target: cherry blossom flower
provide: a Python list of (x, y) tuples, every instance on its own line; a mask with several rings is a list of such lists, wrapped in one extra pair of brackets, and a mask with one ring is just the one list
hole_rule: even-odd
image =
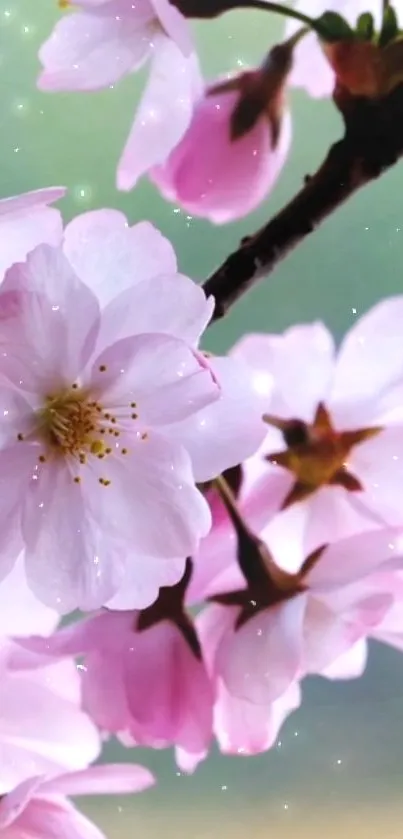
[[(310, 673), (322, 673), (332, 678), (348, 678), (360, 672), (365, 660), (365, 646), (361, 643), (381, 622), (393, 604), (393, 597), (388, 586), (383, 590), (374, 584), (373, 578), (377, 573), (402, 565), (402, 532), (391, 529), (356, 535), (309, 556), (298, 574), (287, 574), (274, 564), (263, 542), (255, 541), (244, 560), (245, 586), (217, 594), (214, 598), (217, 602), (202, 613), (200, 620), (202, 645), (213, 677), (224, 690), (220, 698), (223, 724), (231, 726), (234, 717), (246, 711), (232, 699), (263, 705), (269, 714), (268, 704), (283, 699), (277, 711), (281, 719), (296, 697), (287, 693), (295, 681)], [(264, 737), (264, 720), (270, 726), (271, 720), (263, 714), (256, 722), (257, 730)]]
[[(295, 49), (293, 69), (290, 74), (289, 81), (291, 85), (304, 88), (313, 97), (318, 98), (331, 96), (334, 90), (335, 76), (330, 64), (327, 60), (316, 35), (312, 33), (303, 38)], [(376, 28), (381, 26), (382, 4), (374, 0), (296, 0), (293, 5), (296, 9), (305, 13), (314, 18), (320, 17), (325, 11), (333, 11), (343, 16), (345, 20), (353, 26), (361, 14), (370, 12), (373, 16)], [(286, 37), (292, 36), (299, 27), (298, 22), (288, 19), (286, 26)], [(402, 19), (403, 16), (403, 4), (401, 0), (397, 0), (392, 4), (395, 10)]]
[[(23, 545), (29, 585), (41, 600), (61, 611), (96, 608), (110, 601), (113, 608), (143, 608), (156, 598), (159, 586), (175, 583), (183, 572), (185, 557), (191, 555), (210, 526), (210, 510), (194, 483), (206, 481), (256, 450), (265, 434), (260, 401), (255, 398), (248, 366), (242, 360), (208, 359), (197, 348), (201, 334), (210, 319), (213, 303), (194, 282), (177, 273), (175, 256), (169, 243), (147, 222), (130, 228), (121, 213), (106, 210), (81, 215), (64, 230), (63, 251), (44, 246), (29, 255), (26, 264), (14, 266), (7, 274), (0, 299), (3, 347), (1, 371), (14, 385), (3, 384), (4, 435), (2, 442), (3, 479), (8, 485), (2, 512), (4, 527), (0, 541), (2, 574), (6, 575)], [(63, 562), (58, 558), (63, 543)]]
[(60, 775), (54, 779), (38, 776), (32, 777), (15, 787), (11, 792), (0, 799), (0, 839), (21, 839), (28, 836), (33, 839), (104, 839), (103, 834), (69, 802), (65, 795), (95, 795), (133, 793), (146, 789), (154, 783), (153, 775), (145, 768), (135, 765), (112, 765), (94, 766), (78, 772)]
[(322, 544), (377, 526), (403, 524), (400, 497), (403, 490), (403, 475), (400, 464), (403, 453), (402, 393), (403, 371), (403, 345), (400, 328), (403, 298), (397, 297), (380, 303), (358, 321), (346, 336), (336, 356), (331, 334), (319, 323), (291, 328), (279, 336), (250, 336), (241, 340), (233, 352), (249, 363), (254, 372), (255, 384), (266, 396), (268, 433), (260, 452), (244, 468), (253, 470), (255, 492), (271, 498), (277, 493), (280, 510), (276, 516), (268, 516), (267, 525), (262, 533), (277, 563), (287, 571), (296, 572), (306, 556)]
[(13, 264), (24, 259), (29, 251), (33, 250), (37, 245), (44, 243), (55, 245), (60, 242), (62, 235), (62, 221), (59, 211), (48, 206), (63, 197), (65, 193), (65, 189), (61, 187), (52, 187), (38, 190), (0, 200), (0, 224), (1, 240), (0, 263), (0, 279), (4, 277), (4, 272)]
[(72, 661), (49, 662), (45, 660), (29, 662), (29, 667), (18, 666), (8, 655), (6, 659), (1, 655), (0, 660), (1, 682), (0, 709), (0, 796), (34, 775), (44, 774), (52, 776), (61, 772), (83, 769), (99, 755), (101, 745), (97, 730), (91, 720), (81, 709), (81, 687), (79, 675)]
[[(202, 659), (198, 638), (190, 617), (184, 610), (183, 599), (189, 579), (191, 566), (188, 561), (186, 572), (179, 583), (169, 588), (162, 588), (156, 602), (146, 610), (118, 612), (105, 610), (89, 618), (62, 629), (50, 638), (34, 638), (20, 640), (22, 649), (39, 655), (38, 660), (33, 659), (33, 667), (50, 657), (52, 661), (61, 656), (80, 656), (84, 663), (81, 671), (84, 707), (101, 731), (118, 734), (124, 744), (157, 747), (176, 746), (178, 763), (188, 772), (208, 753), (212, 732), (213, 691)], [(13, 661), (25, 660), (23, 651)]]
[(270, 192), (286, 160), (291, 140), (291, 121), (289, 113), (284, 111), (283, 97), (286, 75), (283, 58), (279, 64), (281, 71), (271, 65), (269, 60), (261, 69), (240, 74), (207, 89), (195, 104), (193, 116), (187, 131), (163, 164), (151, 170), (150, 176), (167, 199), (178, 203), (192, 214), (206, 217), (217, 224), (227, 223), (252, 211)]
[(42, 90), (92, 90), (112, 86), (124, 76), (137, 70), (148, 60), (152, 60), (150, 78), (141, 102), (118, 168), (118, 186), (122, 189), (131, 189), (139, 176), (151, 166), (162, 162), (184, 134), (190, 121), (195, 97), (201, 83), (196, 55), (193, 51), (190, 27), (186, 20), (168, 0), (144, 0), (140, 3), (134, 3), (129, 0), (105, 0), (95, 3), (90, 0), (79, 0), (73, 6), (78, 10), (67, 14), (57, 23), (49, 39), (42, 45), (39, 55), (43, 68), (37, 84)]
[[(22, 529), (28, 581), (41, 600), (66, 612), (77, 606), (88, 608), (101, 605), (117, 590), (127, 555), (168, 559), (190, 555), (211, 524), (207, 506), (194, 484), (189, 453), (163, 430), (219, 397), (219, 388), (206, 362), (179, 338), (145, 330), (145, 319), (153, 321), (152, 298), (159, 308), (158, 288), (133, 289), (138, 305), (143, 295), (143, 308), (129, 338), (115, 333), (115, 343), (95, 349), (100, 308), (94, 295), (76, 276), (60, 250), (42, 246), (28, 256), (27, 262), (13, 267), (7, 274), (0, 300), (3, 323), (3, 372), (15, 384), (2, 386), (3, 432), (1, 459), (6, 500), (1, 509), (3, 573), (7, 573), (13, 554), (8, 551)], [(178, 295), (173, 306), (180, 306)]]

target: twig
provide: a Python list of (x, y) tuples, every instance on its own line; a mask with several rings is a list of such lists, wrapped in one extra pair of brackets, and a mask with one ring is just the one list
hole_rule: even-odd
[(305, 185), (292, 201), (261, 229), (253, 235), (243, 240), (238, 250), (231, 254), (204, 284), (206, 294), (214, 296), (216, 302), (213, 321), (223, 317), (231, 306), (262, 278), (268, 276), (283, 259), (341, 205), (363, 186), (377, 178), (403, 155), (403, 84), (382, 100), (347, 99), (340, 94), (336, 99), (345, 121), (345, 133), (343, 138), (332, 147), (320, 168), (312, 177), (306, 179)]
[(315, 30), (320, 34), (322, 30), (319, 23), (314, 19), (300, 11), (291, 7), (267, 0), (169, 0), (185, 17), (203, 19), (216, 17), (228, 11), (239, 9), (255, 9), (295, 19)]

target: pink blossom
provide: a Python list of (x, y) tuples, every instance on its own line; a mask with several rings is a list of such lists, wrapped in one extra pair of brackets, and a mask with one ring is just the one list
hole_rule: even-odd
[(129, 228), (123, 215), (114, 211), (101, 211), (83, 215), (66, 227), (62, 251), (44, 246), (31, 254), (24, 265), (14, 266), (7, 274), (0, 299), (3, 347), (1, 371), (14, 385), (3, 384), (4, 435), (1, 442), (2, 478), (7, 489), (0, 515), (3, 526), (0, 539), (3, 575), (23, 545), (29, 584), (40, 599), (59, 610), (95, 608), (110, 601), (121, 588), (123, 597), (111, 601), (114, 608), (143, 608), (156, 598), (159, 586), (175, 582), (182, 574), (185, 556), (191, 555), (210, 526), (210, 510), (194, 483), (207, 480), (254, 452), (265, 434), (260, 402), (255, 398), (248, 366), (242, 360), (208, 359), (197, 350), (199, 338), (209, 320), (213, 303), (194, 282), (176, 272), (176, 259), (170, 244), (147, 222)]
[(227, 92), (206, 92), (196, 105), (191, 123), (186, 133), (165, 162), (151, 171), (150, 176), (167, 199), (178, 203), (192, 214), (205, 217), (218, 224), (226, 223), (250, 212), (265, 198), (272, 188), (286, 160), (291, 138), (291, 123), (289, 114), (285, 113), (281, 121), (280, 134), (276, 143), (267, 114), (264, 110), (252, 128), (236, 138), (231, 139), (231, 120), (240, 96), (239, 91), (231, 90)]
[(5, 420), (1, 444), (2, 478), (7, 489), (0, 513), (2, 574), (6, 574), (23, 545), (28, 583), (39, 598), (60, 611), (98, 607), (110, 601), (114, 608), (143, 608), (155, 599), (159, 586), (178, 581), (183, 571), (185, 557), (192, 554), (210, 526), (209, 508), (194, 483), (207, 480), (255, 451), (265, 434), (260, 401), (255, 398), (249, 368), (242, 360), (208, 359), (197, 350), (199, 338), (210, 318), (213, 303), (194, 282), (176, 272), (176, 261), (171, 245), (147, 222), (129, 228), (123, 215), (114, 211), (100, 211), (81, 216), (65, 228), (63, 251), (43, 246), (30, 254), (25, 265), (16, 265), (8, 272), (0, 299), (3, 347), (0, 370), (13, 384), (12, 389), (4, 380), (1, 395)]
[(81, 688), (79, 676), (73, 662), (67, 660), (50, 664), (46, 661), (35, 662), (35, 668), (11, 668), (11, 656), (6, 659), (2, 656), (0, 660), (1, 691), (0, 696), (0, 796), (33, 775), (44, 774), (51, 776), (61, 772), (83, 769), (97, 757), (100, 751), (100, 739), (97, 731), (90, 719), (81, 709)]
[(260, 335), (245, 337), (233, 352), (249, 363), (254, 375), (254, 385), (266, 397), (268, 433), (260, 452), (244, 467), (253, 471), (254, 492), (270, 499), (277, 494), (280, 511), (273, 517), (269, 508), (266, 527), (261, 532), (277, 562), (285, 571), (294, 572), (299, 569), (305, 556), (322, 544), (377, 526), (391, 525), (398, 526), (403, 523), (400, 499), (403, 489), (403, 475), (400, 464), (403, 453), (402, 393), (403, 373), (403, 344), (401, 337), (400, 319), (403, 312), (403, 297), (382, 301), (358, 321), (345, 337), (337, 354), (330, 334), (321, 323), (292, 327), (282, 335)]
[(63, 197), (65, 193), (65, 189), (61, 187), (52, 187), (29, 192), (21, 195), (0, 200), (0, 226), (1, 242), (0, 265), (0, 281), (5, 271), (14, 263), (24, 259), (29, 251), (33, 250), (38, 244), (45, 243), (56, 245), (61, 240), (62, 232), (62, 223), (59, 211), (48, 206)]
[[(289, 79), (291, 85), (304, 88), (310, 96), (317, 98), (331, 96), (333, 92), (335, 79), (334, 73), (323, 52), (317, 36), (312, 33), (301, 40), (294, 51), (294, 64)], [(297, 9), (314, 18), (318, 17), (327, 11), (333, 11), (338, 13), (354, 27), (360, 14), (368, 12), (372, 14), (377, 28), (381, 25), (382, 4), (374, 0), (296, 0), (293, 5)], [(286, 26), (286, 37), (293, 35), (300, 26), (299, 22), (288, 19)], [(403, 12), (403, 4), (400, 0), (393, 3), (393, 7), (399, 15)]]
[[(308, 558), (299, 574), (291, 575), (283, 573), (267, 555), (250, 552), (244, 561), (248, 584), (216, 595), (217, 604), (208, 607), (198, 620), (203, 649), (212, 675), (220, 688), (219, 703), (223, 724), (231, 727), (233, 715), (249, 713), (233, 699), (264, 705), (269, 713), (268, 704), (282, 699), (283, 704), (279, 706), (280, 715), (286, 714), (290, 697), (287, 693), (294, 682), (309, 673), (322, 673), (332, 678), (349, 678), (360, 673), (365, 663), (365, 638), (378, 627), (393, 604), (393, 597), (389, 586), (381, 587), (373, 582), (378, 572), (402, 566), (402, 531), (380, 530), (345, 539)], [(271, 719), (263, 715), (256, 720), (257, 730), (264, 739), (264, 720), (269, 725)]]
[[(5, 422), (0, 456), (5, 494), (1, 510), (3, 567), (8, 570), (10, 548), (22, 532), (28, 581), (40, 599), (62, 611), (99, 606), (113, 595), (124, 576), (126, 560), (147, 562), (146, 557), (170, 559), (191, 554), (211, 524), (207, 505), (195, 486), (188, 450), (169, 437), (169, 427), (218, 398), (220, 390), (207, 364), (182, 339), (154, 331), (153, 299), (159, 312), (161, 281), (132, 287), (139, 313), (128, 338), (120, 333), (117, 321), (114, 343), (101, 346), (97, 340), (100, 316), (96, 296), (78, 279), (62, 251), (43, 245), (30, 254), (25, 264), (14, 266), (7, 274), (0, 301), (6, 350), (2, 355), (2, 371), (14, 384), (3, 382), (1, 396)], [(191, 282), (178, 278), (176, 297), (170, 308), (180, 306), (180, 289)]]
[(197, 59), (192, 50), (192, 39), (188, 22), (168, 0), (144, 0), (136, 5), (129, 0), (105, 0), (95, 3), (88, 0), (79, 0), (74, 5), (78, 10), (64, 16), (56, 25), (49, 39), (42, 45), (39, 54), (43, 69), (38, 81), (39, 87), (45, 90), (91, 90), (112, 86), (123, 77), (139, 69), (148, 60), (152, 61), (150, 78), (118, 167), (118, 184), (120, 189), (131, 189), (139, 176), (151, 166), (162, 162), (183, 135), (190, 121), (194, 98), (199, 88), (200, 80)]
[[(292, 682), (282, 695), (274, 701), (259, 705), (246, 699), (237, 697), (227, 689), (225, 682), (220, 676), (215, 675), (214, 732), (220, 749), (224, 754), (247, 755), (254, 755), (268, 750), (275, 744), (284, 721), (300, 705), (301, 693), (298, 682)], [(214, 665), (217, 649), (221, 641), (221, 630), (222, 624), (220, 610), (214, 607), (203, 610), (196, 622), (198, 634), (201, 640), (204, 657), (212, 680), (214, 680)]]
[[(82, 656), (84, 664), (82, 672), (83, 705), (101, 731), (118, 734), (125, 744), (157, 747), (176, 746), (179, 762), (184, 770), (192, 769), (207, 754), (212, 733), (213, 691), (201, 656), (198, 638), (192, 623), (183, 606), (183, 596), (190, 570), (189, 566), (181, 583), (169, 588), (162, 588), (158, 600), (146, 610), (119, 612), (106, 610), (61, 630), (48, 639), (33, 638), (20, 642), (23, 648), (54, 660), (59, 656)], [(13, 661), (24, 660), (25, 653), (21, 652)]]
[(66, 795), (94, 795), (133, 793), (150, 787), (154, 782), (152, 774), (145, 768), (135, 765), (103, 765), (59, 776), (51, 780), (40, 776), (32, 777), (17, 786), (0, 800), (0, 839), (21, 839), (29, 836), (30, 839), (104, 839), (103, 834), (66, 799)]

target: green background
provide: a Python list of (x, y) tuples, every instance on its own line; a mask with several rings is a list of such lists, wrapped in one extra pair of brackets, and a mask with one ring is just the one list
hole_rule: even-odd
[[(108, 758), (144, 762), (155, 770), (159, 781), (157, 788), (132, 800), (124, 798), (86, 803), (85, 808), (112, 839), (143, 834), (148, 839), (186, 834), (197, 839), (212, 837), (317, 837), (345, 834), (360, 839), (401, 839), (403, 807), (400, 803), (403, 778), (403, 660), (393, 651), (373, 646), (365, 678), (345, 684), (331, 684), (319, 679), (306, 682), (303, 708), (286, 723), (275, 750), (258, 758), (224, 758), (214, 752), (191, 779), (180, 775), (169, 752), (124, 751), (113, 745), (108, 748)], [(270, 200), (255, 213), (239, 223), (218, 229), (163, 202), (153, 187), (145, 181), (131, 194), (118, 194), (115, 188), (115, 169), (145, 77), (143, 72), (104, 92), (88, 94), (45, 94), (36, 90), (37, 50), (60, 14), (55, 0), (0, 0), (0, 92), (1, 136), (0, 198), (47, 185), (67, 185), (70, 195), (60, 204), (66, 220), (80, 212), (97, 207), (116, 207), (126, 212), (130, 221), (151, 219), (175, 245), (182, 271), (200, 280), (209, 274), (248, 232), (252, 232), (296, 192), (304, 175), (313, 171), (342, 128), (330, 102), (312, 102), (300, 93), (290, 97), (294, 123), (294, 141), (290, 160)], [(379, 297), (402, 292), (403, 167), (398, 167), (358, 195), (287, 259), (273, 276), (235, 307), (228, 319), (208, 332), (209, 347), (221, 352), (246, 330), (280, 330), (295, 322), (323, 319), (338, 336)], [(216, 22), (195, 27), (205, 73), (209, 76), (258, 62), (281, 29), (280, 22), (260, 13), (236, 12)]]

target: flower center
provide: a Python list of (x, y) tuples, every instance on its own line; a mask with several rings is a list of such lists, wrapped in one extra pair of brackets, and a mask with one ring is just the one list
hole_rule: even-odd
[(100, 454), (105, 448), (105, 444), (99, 435), (105, 433), (105, 428), (100, 424), (104, 416), (102, 408), (97, 402), (89, 401), (87, 392), (74, 387), (56, 395), (47, 397), (45, 406), (38, 413), (40, 435), (46, 443), (48, 448), (59, 454), (80, 457), (89, 451), (94, 454)]
[(369, 428), (340, 432), (333, 427), (329, 413), (324, 405), (319, 403), (313, 423), (309, 425), (300, 420), (283, 420), (270, 416), (265, 417), (266, 422), (280, 429), (287, 446), (287, 450), (268, 455), (268, 460), (289, 470), (294, 474), (296, 481), (283, 504), (284, 508), (297, 501), (301, 500), (324, 485), (339, 485), (350, 491), (357, 491), (362, 489), (360, 482), (347, 468), (346, 460), (353, 447), (379, 433), (381, 428)]

